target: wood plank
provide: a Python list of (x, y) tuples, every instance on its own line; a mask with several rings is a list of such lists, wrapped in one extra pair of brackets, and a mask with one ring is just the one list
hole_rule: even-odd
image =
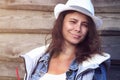
[(49, 29), (0, 29), (0, 33), (8, 33), (21, 34), (50, 34), (51, 32), (51, 30)]
[(111, 59), (114, 60), (120, 60), (120, 54), (119, 56), (120, 50), (120, 36), (101, 36), (102, 42), (102, 44), (103, 50), (111, 55)]
[(118, 30), (119, 31), (115, 30), (100, 30), (99, 33), (100, 36), (107, 36), (105, 37), (110, 36), (120, 36), (120, 31)]
[[(45, 1), (41, 0), (19, 0), (21, 1), (17, 0), (5, 0), (5, 1), (0, 3), (0, 5), (1, 3), (0, 8), (11, 9), (17, 9), (30, 10), (34, 10), (49, 11), (53, 11), (54, 6), (58, 3), (61, 2), (59, 3), (64, 3), (68, 0), (43, 0)], [(120, 12), (120, 7), (119, 9), (120, 5), (120, 0), (114, 0), (114, 2), (111, 0), (93, 0), (93, 4), (95, 5), (95, 11), (98, 12)]]
[[(17, 80), (17, 78), (15, 77), (4, 76), (0, 76), (0, 80)], [(22, 80), (23, 80), (23, 78), (19, 79)]]
[(1, 43), (0, 48), (0, 56), (10, 57), (11, 58), (15, 58), (19, 56), (20, 54), (24, 54), (32, 49), (36, 48), (37, 47), (41, 47), (39, 46), (45, 45), (45, 40), (49, 38), (50, 36), (51, 35), (41, 34), (11, 34), (8, 33), (4, 34), (0, 34), (0, 45)]
[(39, 28), (45, 29), (49, 29), (53, 27), (53, 25), (55, 18), (53, 17), (53, 13), (51, 12), (35, 11), (31, 11), (19, 10), (8, 10), (0, 9), (0, 28), (3, 29), (7, 29), (5, 28), (12, 29), (41, 29)]
[(113, 0), (115, 1), (111, 0), (92, 0), (95, 7), (95, 11), (99, 13), (107, 13), (105, 12), (110, 13), (116, 13), (120, 12), (120, 0)]
[(120, 30), (120, 14), (118, 13), (98, 13), (97, 16), (101, 18), (103, 21), (103, 26), (98, 29), (102, 30), (116, 30), (116, 31)]
[[(43, 29), (51, 29), (53, 27), (55, 18), (54, 17), (53, 12), (49, 12), (37, 11), (33, 11), (17, 10), (18, 11), (14, 10), (4, 10), (0, 9), (0, 29), (4, 29), (3, 31), (5, 31), (5, 29), (10, 29), (10, 30), (12, 29), (16, 30), (21, 29), (19, 30), (23, 29), (21, 30), (26, 29), (40, 29), (38, 30)], [(120, 30), (120, 14), (118, 13), (97, 13), (96, 15), (100, 17), (101, 19), (102, 17), (103, 22), (103, 26), (100, 28), (98, 29), (103, 30)], [(2, 32), (1, 30), (0, 32)]]
[(67, 0), (43, 0), (45, 1), (41, 0), (6, 0), (3, 2), (1, 2), (1, 7), (0, 5), (1, 8), (12, 9), (17, 9), (30, 10), (36, 10), (49, 11), (53, 11), (54, 6), (58, 3), (63, 2), (61, 3), (65, 3)]
[[(0, 71), (3, 73), (0, 73), (0, 78), (1, 78), (5, 79), (4, 78), (5, 75), (7, 80), (7, 77), (9, 79), (17, 77), (16, 76), (16, 68), (18, 68), (19, 72), (20, 78), (23, 78), (24, 74), (25, 74), (24, 65), (25, 64), (21, 63), (15, 62), (17, 63), (13, 62), (8, 62), (0, 61)], [(2, 76), (3, 76), (4, 77), (2, 77)], [(1, 80), (2, 79), (0, 79), (0, 80)]]
[(18, 56), (19, 57), (14, 57), (4, 56), (0, 56), (0, 62), (10, 62), (19, 63), (23, 63), (24, 62), (22, 58)]

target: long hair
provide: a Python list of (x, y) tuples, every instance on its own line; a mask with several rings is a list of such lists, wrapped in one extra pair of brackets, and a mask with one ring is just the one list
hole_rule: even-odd
[[(76, 54), (75, 52), (76, 56), (76, 60), (80, 63), (85, 60), (89, 58), (89, 56), (90, 58), (92, 54), (101, 54), (101, 47), (98, 33), (97, 32), (96, 26), (95, 25), (93, 21), (90, 17), (87, 17), (89, 23), (88, 24), (88, 32), (85, 39), (81, 42), (78, 44), (77, 45)], [(67, 14), (75, 12), (76, 11), (68, 10), (70, 11), (65, 11), (60, 14), (56, 20), (54, 24), (54, 26), (52, 30), (51, 37), (52, 35), (51, 39), (52, 39), (50, 44), (46, 52), (46, 53), (50, 53), (52, 55), (58, 56), (62, 50), (62, 46), (65, 44), (63, 44), (64, 40), (62, 32), (64, 18)]]

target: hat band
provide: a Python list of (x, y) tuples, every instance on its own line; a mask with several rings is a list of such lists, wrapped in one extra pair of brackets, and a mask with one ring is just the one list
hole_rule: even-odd
[(77, 6), (71, 6), (73, 5), (69, 6), (74, 9), (72, 10), (75, 10), (84, 14), (90, 16), (94, 15), (89, 11), (84, 8)]

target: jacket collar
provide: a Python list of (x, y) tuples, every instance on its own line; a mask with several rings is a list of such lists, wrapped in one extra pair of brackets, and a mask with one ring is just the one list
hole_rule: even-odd
[(82, 66), (85, 67), (92, 65), (98, 65), (102, 63), (111, 57), (110, 56), (110, 55), (106, 53), (101, 54), (103, 55), (97, 54), (93, 55), (92, 57), (85, 61), (83, 61)]
[(39, 62), (44, 61), (44, 62), (48, 62), (50, 58), (50, 54), (49, 53), (45, 53), (41, 58), (40, 56)]
[(81, 73), (89, 69), (95, 69), (99, 67), (99, 65), (110, 58), (110, 55), (106, 53), (101, 54), (103, 55), (97, 54), (93, 55), (92, 57), (85, 61), (83, 61), (80, 65), (79, 63), (79, 67), (78, 72)]
[[(105, 61), (110, 58), (110, 55), (106, 53), (101, 54), (103, 55), (97, 54), (93, 55), (92, 57), (85, 61), (84, 61), (80, 64), (77, 63), (76, 60), (73, 60), (73, 61), (70, 66), (69, 69), (71, 70), (75, 70), (79, 69), (81, 73), (82, 72), (85, 71), (87, 69), (94, 69), (98, 67), (99, 67), (99, 65)], [(39, 61), (48, 62), (50, 58), (50, 54), (48, 53), (44, 55), (39, 59)]]
[[(39, 60), (39, 62), (46, 62), (44, 63), (49, 62), (50, 56), (49, 52), (48, 54), (47, 52), (46, 54), (42, 56)], [(78, 65), (79, 65), (75, 59), (74, 59), (71, 64), (69, 68), (71, 70), (77, 70), (78, 69)]]
[(78, 70), (78, 65), (79, 65), (77, 61), (75, 60), (77, 59), (74, 59), (71, 64), (69, 68), (71, 70), (75, 70), (73, 71)]

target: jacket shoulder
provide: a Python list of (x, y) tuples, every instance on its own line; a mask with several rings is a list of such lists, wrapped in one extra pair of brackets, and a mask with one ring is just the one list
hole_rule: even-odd
[(106, 64), (107, 66), (106, 62), (103, 62), (103, 63), (99, 65), (99, 67), (95, 69), (95, 74), (94, 72), (93, 80), (107, 80), (107, 72), (109, 64), (107, 67)]
[(25, 54), (20, 56), (21, 57), (24, 59), (25, 69), (26, 74), (24, 78), (24, 79), (29, 80), (29, 77), (37, 63), (38, 59), (44, 54), (46, 50), (48, 45), (46, 46), (44, 46), (36, 48), (30, 51)]

